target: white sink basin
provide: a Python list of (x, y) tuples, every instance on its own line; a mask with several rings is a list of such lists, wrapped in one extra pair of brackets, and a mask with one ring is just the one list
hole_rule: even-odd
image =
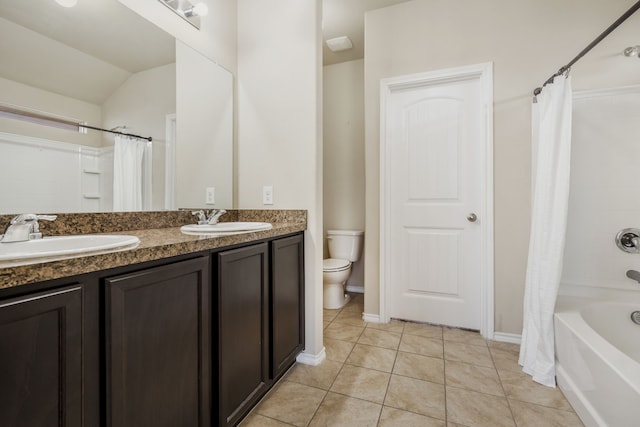
[(209, 225), (211, 224), (193, 224), (182, 226), (181, 231), (187, 234), (212, 234), (245, 232), (267, 230), (272, 228), (271, 223), (259, 222), (220, 222), (220, 223)]
[(139, 241), (138, 237), (127, 235), (74, 235), (72, 236), (54, 236), (33, 240), (21, 242), (0, 243), (0, 261), (18, 261), (37, 258), (65, 256), (119, 249), (131, 246), (137, 245)]

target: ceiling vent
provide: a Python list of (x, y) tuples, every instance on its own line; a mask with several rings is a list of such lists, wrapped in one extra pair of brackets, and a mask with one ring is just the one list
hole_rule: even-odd
[(347, 50), (353, 47), (351, 40), (346, 35), (326, 40), (327, 47), (333, 52), (337, 52)]

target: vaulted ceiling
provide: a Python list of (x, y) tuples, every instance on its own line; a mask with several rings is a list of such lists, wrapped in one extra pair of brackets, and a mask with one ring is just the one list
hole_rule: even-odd
[[(115, 0), (102, 0), (80, 1), (74, 8), (64, 8), (52, 0), (0, 1), (0, 38), (6, 42), (0, 44), (0, 77), (45, 90), (99, 105), (132, 74), (140, 71), (175, 62), (175, 47), (173, 37), (142, 18)], [(323, 52), (325, 65), (362, 58), (364, 54), (364, 16), (366, 11), (400, 3), (407, 0), (323, 0), (323, 40), (346, 35), (352, 40), (353, 48), (344, 52), (333, 53), (325, 45)]]

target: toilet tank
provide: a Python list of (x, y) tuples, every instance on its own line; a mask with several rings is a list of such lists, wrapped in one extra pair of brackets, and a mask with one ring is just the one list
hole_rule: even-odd
[(346, 259), (352, 262), (357, 261), (360, 257), (362, 252), (364, 232), (359, 230), (327, 230), (327, 239), (330, 258), (341, 259)]

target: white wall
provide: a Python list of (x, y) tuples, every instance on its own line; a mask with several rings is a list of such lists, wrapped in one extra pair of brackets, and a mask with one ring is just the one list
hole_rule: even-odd
[[(175, 114), (176, 108), (176, 64), (174, 63), (136, 73), (127, 79), (104, 103), (102, 107), (102, 125), (109, 129), (116, 126), (127, 125), (131, 132), (145, 136), (150, 136), (162, 143), (165, 139), (165, 119), (167, 114)], [(103, 135), (112, 145), (113, 136)], [(131, 127), (130, 123), (135, 123), (135, 127)]]
[(178, 40), (191, 47), (231, 72), (234, 76), (236, 72), (236, 0), (199, 0), (207, 4), (209, 11), (208, 15), (201, 18), (201, 26), (199, 30), (185, 21), (164, 5), (156, 0), (147, 1), (133, 0), (117, 0), (175, 37)]
[[(61, 118), (78, 122), (83, 121), (92, 124), (101, 122), (101, 107), (97, 105), (19, 83), (8, 79), (0, 78), (0, 102), (39, 111), (48, 116), (54, 115)], [(91, 132), (84, 134), (72, 131), (34, 124), (24, 121), (6, 118), (0, 118), (0, 128), (5, 132), (72, 143), (98, 147), (101, 143), (100, 132)]]
[[(102, 128), (111, 129), (118, 126), (127, 126), (127, 132), (143, 136), (149, 136), (153, 138), (152, 147), (153, 152), (152, 171), (153, 175), (152, 182), (152, 210), (160, 210), (164, 208), (165, 164), (166, 137), (165, 130), (166, 114), (176, 114), (176, 64), (169, 64), (134, 74), (107, 99), (103, 105), (103, 113)], [(112, 145), (114, 140), (114, 134), (102, 133), (103, 145)]]
[(574, 100), (571, 169), (571, 189), (562, 283), (563, 291), (571, 292), (576, 290), (569, 287), (578, 286), (595, 287), (636, 291), (640, 289), (638, 283), (626, 277), (626, 270), (640, 270), (640, 255), (625, 253), (616, 246), (614, 238), (619, 231), (625, 228), (640, 228), (640, 183), (639, 177), (640, 147), (638, 140), (640, 125), (637, 116), (640, 109), (640, 86), (621, 90), (578, 94)]
[[(379, 80), (384, 78), (432, 70), (493, 61), (494, 65), (494, 184), (495, 240), (495, 331), (520, 334), (522, 326), (522, 306), (530, 221), (530, 106), (532, 90), (571, 59), (626, 10), (630, 6), (627, 0), (570, 0), (559, 2), (552, 0), (526, 0), (515, 2), (492, 0), (473, 2), (462, 0), (416, 0), (372, 11), (366, 15), (365, 36), (366, 205), (365, 312), (378, 314), (379, 300), (379, 232)], [(636, 14), (576, 65), (572, 73), (575, 90), (640, 83), (640, 61), (622, 57), (621, 52), (625, 47), (636, 44), (640, 14)]]
[[(323, 221), (324, 237), (328, 229), (347, 229), (364, 230), (365, 220), (364, 121), (364, 60), (360, 59), (323, 67)], [(364, 257), (354, 264), (348, 285), (357, 286), (364, 286)], [(328, 256), (325, 243), (324, 258)]]
[[(308, 227), (305, 235), (306, 339), (305, 353), (312, 357), (322, 355), (322, 95), (320, 30), (321, 0), (238, 0), (238, 9), (238, 207), (242, 209), (270, 208), (279, 209), (306, 209), (308, 213)], [(272, 185), (274, 203), (271, 207), (262, 205), (262, 189), (264, 185)]]
[[(202, 0), (207, 4), (209, 11), (208, 15), (201, 18), (201, 29), (196, 29), (158, 1), (117, 0), (175, 37), (180, 44), (190, 47), (230, 72), (232, 80), (237, 74), (237, 0)], [(187, 179), (183, 184), (177, 181), (176, 196), (176, 207), (188, 206), (213, 208), (236, 207), (234, 200), (238, 159), (234, 157), (237, 144), (237, 115), (236, 104), (232, 102), (233, 110), (231, 119), (233, 123), (231, 131), (233, 140), (231, 159), (229, 165), (233, 178), (218, 189), (218, 184), (205, 184), (205, 186), (216, 186), (216, 204), (212, 206), (204, 206), (205, 195), (204, 190), (186, 190), (197, 177), (189, 175), (187, 170), (183, 168), (184, 175)], [(184, 121), (177, 123), (179, 133), (186, 137), (197, 134), (195, 127), (190, 129)], [(236, 85), (232, 86), (233, 99), (236, 98)], [(190, 72), (185, 69), (185, 79)], [(180, 193), (185, 197), (180, 199)], [(226, 151), (222, 156), (227, 156)], [(177, 174), (176, 179), (180, 179)], [(185, 166), (187, 161), (185, 157)]]
[[(233, 207), (232, 194), (233, 168), (233, 79), (232, 75), (195, 50), (178, 41), (176, 45), (177, 73), (177, 102), (176, 161), (176, 190), (175, 199), (177, 208), (190, 208), (199, 207), (227, 209)], [(215, 187), (215, 205), (205, 205), (206, 187)]]

